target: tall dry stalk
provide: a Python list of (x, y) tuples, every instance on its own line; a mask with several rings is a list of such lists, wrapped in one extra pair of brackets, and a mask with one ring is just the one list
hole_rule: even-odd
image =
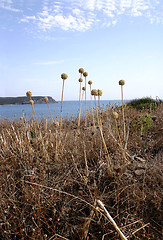
[[(85, 87), (82, 87), (82, 92), (83, 90), (81, 100), (80, 111), (82, 109), (82, 104), (84, 96), (85, 91)], [(81, 113), (82, 112), (80, 112), (80, 113)], [(80, 125), (80, 124), (79, 123), (79, 125)]]
[(88, 75), (88, 73), (86, 72), (84, 72), (83, 75), (85, 78), (85, 128), (87, 125), (87, 106), (86, 99), (87, 101), (86, 93), (87, 79), (86, 79)]
[(111, 222), (118, 233), (121, 239), (123, 240), (127, 240), (127, 239), (120, 229), (117, 225), (116, 223), (107, 210), (104, 205), (100, 200), (97, 200), (98, 205), (99, 204), (100, 208), (101, 209), (97, 208), (102, 211), (101, 212), (105, 214), (109, 220)]
[(91, 92), (92, 90), (91, 86), (93, 82), (92, 81), (88, 81), (88, 83), (90, 86), (90, 90), (91, 104), (91, 109), (92, 113), (93, 125), (95, 129), (95, 124), (94, 115), (92, 103), (92, 96)]
[(44, 100), (48, 107), (48, 111), (49, 110), (52, 121), (53, 123), (54, 121), (49, 105), (48, 102), (48, 97), (44, 97)]
[(39, 129), (39, 125), (38, 122), (35, 111), (34, 106), (34, 102), (31, 97), (32, 96), (32, 92), (31, 91), (27, 91), (26, 94), (26, 96), (30, 98), (29, 104), (30, 103), (32, 105), (32, 109), (35, 119), (38, 129)]
[(61, 76), (61, 77), (63, 80), (62, 91), (61, 102), (61, 106), (60, 119), (60, 129), (59, 134), (61, 134), (62, 122), (62, 113), (63, 99), (64, 88), (64, 84), (65, 80), (69, 77), (68, 76), (66, 73), (62, 73)]
[(98, 96), (98, 90), (94, 89), (91, 91), (91, 93), (94, 97), (95, 102), (96, 114), (99, 128), (102, 141), (104, 148), (104, 152), (105, 150), (106, 157), (108, 168), (108, 173), (111, 174), (112, 174), (111, 170), (112, 171), (111, 161), (108, 151), (105, 140), (103, 134), (101, 121), (99, 116), (99, 112), (97, 108), (96, 96)]
[(97, 91), (98, 95), (98, 108), (99, 116), (99, 120), (101, 128), (102, 128), (101, 114), (100, 100), (100, 98), (102, 95), (102, 90), (98, 89)]
[(81, 85), (83, 81), (82, 77), (81, 79), (80, 77), (79, 80), (78, 80), (80, 84), (79, 95), (79, 109), (78, 122), (78, 129), (80, 125), (81, 108), (81, 97), (82, 85)]
[(119, 117), (118, 113), (114, 111), (113, 114), (112, 113), (115, 122), (116, 128), (116, 132), (118, 136), (118, 140), (120, 148), (122, 153), (123, 159), (124, 159), (123, 164), (126, 164), (124, 163), (128, 161), (125, 154), (125, 150), (123, 148), (121, 139), (118, 126), (117, 121), (118, 117)]
[(123, 130), (124, 142), (126, 139), (126, 134), (125, 119), (124, 110), (123, 95), (123, 86), (125, 85), (125, 81), (124, 80), (120, 80), (119, 83), (119, 84), (121, 87), (121, 93), (122, 105), (122, 109), (123, 123)]

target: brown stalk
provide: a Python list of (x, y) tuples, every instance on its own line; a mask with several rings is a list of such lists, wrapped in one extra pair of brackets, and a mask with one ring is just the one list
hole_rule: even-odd
[(53, 123), (54, 121), (49, 105), (48, 102), (47, 101), (48, 110), (49, 110), (52, 121)]
[(122, 105), (122, 109), (123, 123), (124, 137), (124, 142), (126, 139), (126, 131), (125, 122), (124, 109), (123, 96), (123, 85), (121, 85), (121, 91)]
[(82, 85), (81, 84), (82, 84), (80, 81), (80, 86), (79, 95), (79, 109), (78, 122), (78, 129), (80, 125), (80, 123), (81, 109), (81, 91), (82, 87), (81, 89)]
[(86, 96), (86, 76), (85, 78), (85, 128), (87, 125), (87, 109)]
[(92, 101), (92, 97), (91, 90), (92, 92), (91, 85), (90, 83), (90, 89), (91, 103), (91, 109), (92, 113), (93, 125), (95, 129), (95, 124), (94, 115)]
[(64, 86), (64, 78), (63, 81), (62, 90), (61, 103), (61, 107), (60, 120), (60, 127), (59, 136), (61, 134), (62, 122), (62, 114), (63, 100)]
[(97, 108), (96, 97), (94, 94), (95, 104), (96, 110), (96, 114), (98, 122), (100, 132), (104, 148), (107, 160), (108, 168), (109, 173), (111, 169), (111, 161), (108, 151), (105, 141), (103, 134), (101, 120), (100, 122), (98, 110)]

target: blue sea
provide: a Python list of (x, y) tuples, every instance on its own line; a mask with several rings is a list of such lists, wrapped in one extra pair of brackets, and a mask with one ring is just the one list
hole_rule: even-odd
[[(30, 104), (24, 104), (22, 105), (0, 105), (0, 120), (5, 119), (15, 120), (20, 118), (23, 114), (26, 116), (26, 120), (32, 116), (32, 108)], [(63, 118), (69, 117), (67, 118), (76, 117), (77, 117), (79, 109), (79, 101), (64, 101), (63, 104)], [(37, 118), (43, 118), (50, 119), (50, 114), (48, 109), (47, 104), (34, 104), (34, 108), (36, 113)], [(52, 113), (54, 119), (60, 117), (61, 103), (62, 102), (59, 102), (55, 103), (49, 103), (49, 106)], [(120, 105), (121, 105), (121, 100), (101, 100), (100, 105), (102, 108), (106, 109), (107, 106)], [(85, 110), (85, 103), (83, 100), (82, 105), (81, 114), (84, 114)], [(91, 101), (87, 101), (87, 107), (88, 113), (91, 109)], [(93, 106), (95, 109), (95, 104), (93, 100)], [(123, 102), (127, 102), (127, 99), (126, 101)]]

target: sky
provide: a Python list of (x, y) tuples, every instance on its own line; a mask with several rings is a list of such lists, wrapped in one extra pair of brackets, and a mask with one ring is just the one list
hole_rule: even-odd
[[(64, 96), (64, 100), (78, 100), (79, 96), (79, 84), (78, 80), (80, 76), (78, 70), (82, 67), (88, 74), (87, 81), (93, 81), (92, 88), (103, 90), (102, 100), (113, 100), (121, 98), (120, 91), (120, 87), (118, 83), (120, 79), (125, 79), (124, 94), (124, 99), (132, 99), (144, 97), (160, 98), (163, 99), (163, 0), (0, 0), (0, 97), (9, 97), (24, 96), (28, 90), (32, 91), (33, 95), (51, 96), (57, 100), (61, 99), (62, 82), (61, 73), (67, 73), (69, 78), (65, 81)], [(87, 100), (90, 96), (89, 91), (87, 91)]]

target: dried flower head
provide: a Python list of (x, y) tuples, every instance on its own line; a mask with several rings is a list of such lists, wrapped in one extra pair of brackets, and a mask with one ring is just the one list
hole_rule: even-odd
[(82, 68), (80, 68), (79, 71), (79, 73), (83, 74), (84, 73), (84, 69)]
[(98, 96), (102, 96), (102, 90), (98, 89), (97, 92), (98, 90)]
[(31, 91), (27, 91), (26, 94), (27, 97), (31, 97), (32, 96), (32, 92)]
[(59, 122), (57, 121), (54, 122), (54, 127), (58, 127), (59, 126)]
[(125, 85), (125, 80), (120, 80), (119, 83), (119, 85)]
[(61, 76), (62, 79), (65, 80), (69, 77), (68, 76), (66, 73), (62, 73)]
[(44, 97), (44, 102), (48, 103), (46, 102), (48, 102), (48, 97)]
[(91, 95), (96, 96), (98, 95), (98, 91), (96, 89), (92, 89), (91, 94)]
[(112, 114), (114, 119), (118, 119), (119, 116), (117, 112), (114, 111)]
[(78, 81), (80, 82), (83, 82), (83, 79), (81, 78), (80, 77)]
[(23, 120), (25, 118), (21, 117), (20, 116), (20, 120)]
[(84, 72), (83, 75), (85, 77), (89, 76), (88, 75), (88, 72)]
[(87, 89), (84, 87), (82, 87), (82, 90), (85, 91)]
[(90, 79), (90, 81), (88, 81), (88, 84), (91, 85), (93, 83)]
[(28, 102), (32, 105), (35, 103), (33, 102), (35, 101), (31, 100)]

